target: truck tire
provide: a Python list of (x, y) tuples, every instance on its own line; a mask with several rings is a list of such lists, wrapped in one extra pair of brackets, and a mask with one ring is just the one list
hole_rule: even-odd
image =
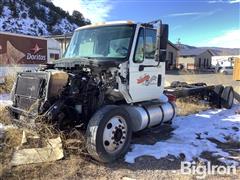
[(221, 108), (221, 96), (224, 89), (225, 88), (221, 85), (216, 85), (214, 89), (211, 98), (210, 96), (210, 101), (212, 104), (214, 106), (218, 108)]
[(108, 163), (113, 161), (119, 158), (126, 153), (129, 147), (131, 139), (132, 133), (131, 120), (129, 115), (127, 111), (120, 107), (116, 106), (105, 106), (96, 112), (90, 120), (87, 129), (86, 134), (87, 142), (86, 144), (88, 153), (95, 159), (101, 162)]
[(170, 86), (171, 87), (175, 88), (178, 87), (184, 87), (188, 85), (186, 82), (174, 81), (173, 81)]
[(225, 87), (222, 92), (221, 97), (221, 106), (227, 109), (230, 109), (232, 107), (234, 98), (234, 92), (232, 87), (230, 86), (226, 87)]
[(170, 87), (175, 88), (180, 84), (180, 81), (173, 81), (170, 85)]

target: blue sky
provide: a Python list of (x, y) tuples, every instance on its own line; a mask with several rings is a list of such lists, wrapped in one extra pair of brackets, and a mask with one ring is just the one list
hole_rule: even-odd
[(208, 46), (231, 47), (231, 48), (238, 47), (240, 48), (240, 0), (110, 0), (69, 0), (66, 5), (66, 0), (53, 0), (54, 4), (70, 12), (70, 13), (75, 9), (83, 13), (84, 16), (88, 18), (93, 22), (121, 20), (132, 20), (138, 22), (145, 22), (161, 18), (163, 22), (169, 24), (170, 28), (169, 38), (175, 44), (180, 37), (180, 43), (198, 46)]

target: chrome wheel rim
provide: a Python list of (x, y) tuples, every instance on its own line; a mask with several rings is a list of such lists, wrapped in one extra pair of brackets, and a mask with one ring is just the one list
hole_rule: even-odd
[(103, 145), (105, 149), (108, 153), (112, 154), (116, 153), (120, 151), (124, 145), (126, 141), (127, 135), (127, 131), (128, 131), (126, 122), (124, 118), (120, 116), (114, 116), (109, 120), (104, 129), (103, 136)]

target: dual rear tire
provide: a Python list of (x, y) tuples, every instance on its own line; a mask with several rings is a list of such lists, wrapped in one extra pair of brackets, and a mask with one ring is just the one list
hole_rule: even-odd
[(230, 109), (232, 107), (234, 98), (234, 92), (232, 87), (230, 86), (225, 87), (225, 88), (221, 85), (219, 85), (215, 87), (213, 91), (213, 96), (211, 101), (213, 104), (217, 106), (217, 108), (223, 108)]
[(227, 108), (225, 109), (230, 109), (232, 107), (234, 98), (234, 92), (232, 87), (230, 86), (228, 86), (224, 88), (221, 95), (221, 103), (222, 107)]

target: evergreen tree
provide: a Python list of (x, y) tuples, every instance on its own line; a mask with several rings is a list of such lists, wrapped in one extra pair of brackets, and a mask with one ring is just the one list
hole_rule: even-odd
[(3, 10), (3, 4), (4, 3), (0, 2), (0, 16), (2, 16)]
[(27, 17), (27, 15), (24, 11), (24, 13), (22, 13), (21, 17), (24, 19), (28, 18)]
[(16, 4), (15, 0), (11, 1), (9, 1), (9, 9), (11, 10), (13, 18), (18, 18), (17, 7), (16, 9)]
[(35, 12), (37, 18), (42, 21), (46, 21), (46, 19), (47, 21), (45, 12), (44, 8), (40, 7), (37, 12)]

